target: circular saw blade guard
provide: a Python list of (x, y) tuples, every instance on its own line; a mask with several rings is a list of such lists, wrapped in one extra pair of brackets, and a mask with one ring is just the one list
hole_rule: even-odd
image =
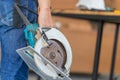
[[(40, 37), (37, 41), (35, 45), (35, 51), (39, 53), (40, 54), (41, 54), (53, 64), (63, 72), (66, 74), (68, 74), (71, 66), (72, 60), (72, 53), (71, 48), (68, 41), (67, 40), (63, 34), (58, 30), (54, 28), (52, 28), (45, 32), (46, 35), (49, 40), (48, 42), (51, 44), (48, 48), (48, 46), (45, 46), (45, 42), (43, 38), (44, 37)], [(57, 78), (58, 74), (56, 70), (48, 64), (43, 61), (42, 60), (42, 59), (35, 54), (34, 55), (35, 64), (37, 65), (38, 69), (39, 69), (46, 75), (50, 77), (53, 77), (54, 79)]]

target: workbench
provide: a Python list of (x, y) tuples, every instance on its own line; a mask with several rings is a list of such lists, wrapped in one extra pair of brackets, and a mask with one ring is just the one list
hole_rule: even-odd
[(101, 44), (102, 40), (103, 28), (104, 30), (103, 26), (105, 22), (108, 22), (116, 24), (116, 27), (114, 40), (114, 44), (111, 63), (111, 68), (109, 80), (113, 80), (114, 78), (114, 73), (115, 63), (116, 57), (117, 45), (118, 41), (119, 29), (120, 19), (120, 15), (119, 13), (117, 14), (113, 12), (97, 11), (89, 11), (73, 10), (65, 10), (55, 9), (57, 10), (52, 10), (53, 17), (54, 16), (58, 16), (71, 18), (84, 19), (88, 20), (97, 21), (99, 23), (98, 28), (97, 37), (96, 46), (94, 60), (94, 64), (92, 76), (92, 80), (97, 80), (98, 76), (98, 72), (99, 66), (100, 58)]

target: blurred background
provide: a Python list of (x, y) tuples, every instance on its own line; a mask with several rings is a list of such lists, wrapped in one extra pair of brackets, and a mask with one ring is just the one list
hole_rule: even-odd
[[(81, 76), (82, 74), (87, 76), (92, 74), (93, 68), (94, 59), (96, 43), (97, 33), (98, 23), (92, 21), (79, 19), (68, 18), (57, 16), (53, 16), (55, 21), (58, 22), (60, 22), (62, 26), (61, 25), (60, 29), (65, 35), (68, 39), (71, 45), (73, 53), (73, 62), (71, 70), (71, 73), (76, 74), (80, 74), (77, 76)], [(112, 55), (113, 47), (115, 28), (115, 24), (109, 23), (106, 22), (104, 25), (104, 29), (103, 36), (101, 52), (100, 58), (99, 69), (99, 74), (104, 75), (109, 75), (111, 66), (111, 59)], [(57, 9), (64, 10), (70, 10), (68, 9), (74, 10), (78, 9), (80, 10), (76, 5), (78, 2), (78, 0), (57, 0), (52, 0), (52, 8), (53, 10)], [(117, 9), (120, 10), (120, 0), (104, 0), (105, 2), (105, 7), (109, 7), (113, 9)], [(120, 74), (120, 46), (119, 48), (120, 42), (120, 37), (119, 37), (117, 53), (116, 63), (115, 68), (115, 74), (118, 75)], [(89, 1), (93, 1), (91, 0), (85, 0), (88, 1), (90, 3)], [(99, 1), (101, 0), (98, 0), (99, 5), (100, 4)], [(81, 0), (79, 0), (79, 1), (83, 1)], [(101, 79), (104, 80), (106, 79)], [(80, 80), (80, 78), (78, 79)], [(93, 0), (94, 1), (96, 0)], [(97, 4), (96, 5), (97, 7)]]
[[(73, 80), (91, 80), (93, 68), (94, 59), (96, 43), (97, 35), (98, 23), (97, 23), (94, 21), (85, 20), (79, 19), (69, 18), (57, 16), (53, 16), (54, 21), (59, 25), (60, 29), (68, 39), (72, 48), (73, 54), (73, 61), (71, 69), (71, 75), (70, 75)], [(100, 77), (99, 75), (100, 80), (107, 80), (110, 70), (111, 64), (111, 60), (113, 47), (115, 28), (115, 24), (106, 22), (104, 25), (104, 29), (103, 36), (101, 52), (100, 59), (99, 67), (99, 71)], [(52, 0), (52, 11), (57, 10), (80, 10), (76, 5), (78, 2), (78, 0)], [(108, 8), (120, 10), (120, 0), (105, 0), (105, 7), (110, 7)], [(120, 42), (120, 37), (119, 35), (118, 47), (117, 51), (117, 55), (115, 69), (115, 75), (119, 77), (120, 73), (120, 46), (119, 48)], [(39, 80), (39, 78), (36, 74), (31, 71), (30, 72), (29, 80)], [(99, 2), (99, 0), (98, 0), (98, 4)], [(96, 5), (97, 7), (97, 4)]]
[[(98, 24), (96, 22), (85, 20), (79, 19), (67, 18), (63, 17), (59, 17), (53, 16), (54, 20), (57, 22), (61, 23), (62, 27), (61, 25), (60, 29), (65, 35), (68, 39), (71, 45), (73, 52), (73, 62), (71, 70), (72, 73), (87, 73), (91, 74), (92, 72), (93, 65), (93, 61), (94, 57), (97, 33)], [(101, 55), (100, 62), (99, 72), (102, 73), (109, 73), (110, 69), (111, 58), (112, 54), (113, 46), (114, 36), (115, 28), (115, 24), (109, 23), (105, 23), (104, 26), (103, 38), (102, 43)], [(79, 9), (76, 6), (76, 2), (77, 4), (78, 0), (63, 0), (65, 1), (59, 0), (52, 0), (52, 6), (53, 10), (56, 9), (61, 9), (65, 10), (70, 9)], [(110, 7), (113, 8), (120, 9), (120, 0), (105, 0), (105, 5)], [(115, 71), (116, 74), (119, 74), (120, 72), (120, 47), (118, 47), (117, 54), (118, 52), (117, 57)], [(120, 44), (120, 40), (118, 44), (119, 46)]]

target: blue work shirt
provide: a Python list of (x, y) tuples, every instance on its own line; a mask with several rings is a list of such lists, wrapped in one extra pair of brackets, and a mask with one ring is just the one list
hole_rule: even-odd
[[(4, 24), (8, 26), (13, 26), (13, 19), (14, 5), (14, 0), (0, 0), (0, 21)], [(25, 7), (29, 8), (35, 11), (37, 11), (37, 6), (34, 0), (21, 0), (20, 4)], [(35, 14), (32, 14), (34, 13), (27, 11), (29, 10), (22, 9), (22, 10), (24, 14), (29, 20), (31, 22), (36, 20), (34, 19), (37, 19)]]

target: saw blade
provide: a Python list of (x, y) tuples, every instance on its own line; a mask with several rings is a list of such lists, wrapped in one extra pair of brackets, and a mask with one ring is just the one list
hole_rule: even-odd
[(55, 40), (50, 40), (47, 42), (51, 45), (48, 47), (49, 46), (43, 47), (40, 51), (40, 53), (53, 64), (61, 70), (62, 70), (63, 72), (66, 61), (66, 53), (64, 48), (59, 41)]

